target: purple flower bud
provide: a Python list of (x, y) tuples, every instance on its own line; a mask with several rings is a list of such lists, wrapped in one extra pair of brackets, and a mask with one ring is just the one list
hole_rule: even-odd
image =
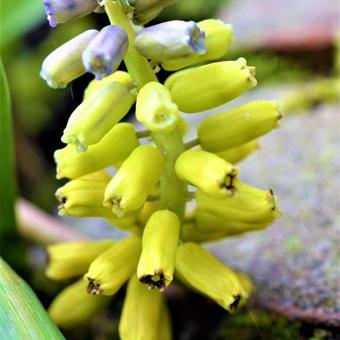
[(194, 53), (200, 54), (205, 53), (205, 35), (204, 31), (201, 31), (197, 24), (192, 21), (187, 22), (183, 21), (175, 20), (162, 23), (146, 28), (139, 32), (135, 40), (136, 49), (145, 57), (156, 62), (182, 57), (186, 57)]
[(126, 32), (121, 27), (113, 25), (105, 26), (85, 49), (82, 55), (82, 59), (86, 70), (94, 74), (97, 80), (109, 75), (116, 71), (122, 61), (123, 58), (128, 46), (128, 38)]
[(98, 4), (96, 0), (44, 0), (44, 5), (50, 27), (54, 27), (61, 23), (67, 22), (73, 19), (87, 15), (93, 12), (96, 8)]

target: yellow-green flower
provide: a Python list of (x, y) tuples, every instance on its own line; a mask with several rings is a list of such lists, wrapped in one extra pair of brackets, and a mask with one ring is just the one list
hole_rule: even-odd
[(74, 144), (79, 152), (84, 152), (91, 145), (98, 143), (112, 128), (116, 123), (126, 115), (135, 101), (134, 83), (131, 78), (129, 83), (117, 81), (113, 81), (101, 86), (82, 102), (71, 115), (63, 134), (62, 141), (67, 144)]
[(148, 82), (138, 93), (136, 105), (136, 116), (137, 120), (144, 124), (150, 131), (169, 133), (177, 126), (179, 116), (179, 112), (176, 104), (173, 103), (170, 93), (163, 85), (157, 82)]
[(115, 240), (102, 240), (98, 241), (85, 241), (61, 243), (52, 245), (47, 248), (49, 262), (46, 271), (46, 276), (54, 280), (63, 280), (82, 275), (86, 273), (91, 262), (101, 253), (114, 244)]
[(155, 290), (151, 290), (140, 283), (135, 275), (133, 275), (130, 280), (127, 288), (127, 292), (124, 303), (121, 317), (119, 325), (119, 335), (122, 340), (155, 340), (166, 339), (163, 335), (168, 336), (166, 331), (165, 335), (160, 331), (168, 329), (168, 321), (166, 317), (165, 303), (163, 294)]
[(234, 194), (236, 182), (235, 178), (240, 171), (232, 165), (216, 155), (202, 150), (189, 150), (182, 153), (177, 159), (175, 167), (177, 176), (181, 179), (186, 181), (195, 186), (196, 186), (206, 193), (215, 197), (223, 197)]
[(180, 222), (176, 214), (168, 210), (159, 210), (151, 215), (144, 229), (142, 241), (142, 251), (137, 270), (137, 275), (140, 281), (151, 288), (163, 289), (169, 285), (173, 279), (176, 251), (179, 238), (180, 226)]
[(89, 146), (86, 152), (79, 153), (74, 145), (68, 145), (62, 149), (55, 151), (54, 156), (57, 166), (57, 179), (66, 178), (74, 179), (110, 166), (118, 164), (125, 160), (130, 154), (139, 144), (135, 129), (133, 125), (128, 123), (118, 123), (97, 143)]
[(141, 208), (149, 195), (160, 178), (163, 171), (163, 159), (161, 154), (156, 147), (149, 145), (143, 145), (136, 148), (124, 162), (107, 186), (105, 192), (103, 206), (112, 208), (112, 210), (119, 218), (127, 212), (133, 211)]
[(48, 312), (55, 324), (65, 329), (72, 328), (78, 326), (83, 325), (108, 305), (109, 299), (104, 296), (94, 296), (87, 293), (86, 288), (86, 283), (82, 278), (80, 280), (68, 286), (58, 294), (49, 307)]
[(199, 245), (191, 242), (187, 242), (180, 245), (177, 250), (176, 259), (176, 276), (185, 284), (203, 294), (209, 297), (229, 312), (234, 312), (241, 300), (248, 297), (241, 282), (231, 268), (221, 262), (206, 250)]
[(235, 61), (230, 61), (216, 62), (201, 66), (177, 72), (173, 74), (166, 80), (165, 85), (169, 90), (173, 100), (178, 106), (179, 110), (189, 113), (197, 112), (207, 110), (223, 104), (239, 96), (257, 84), (255, 77), (255, 67), (247, 67), (247, 63), (244, 58), (240, 58)]
[(85, 278), (88, 282), (87, 290), (89, 294), (94, 294), (111, 295), (115, 294), (128, 279), (135, 273), (141, 249), (141, 241), (137, 236), (132, 236), (118, 241), (112, 246), (104, 252), (99, 255), (91, 264), (88, 271), (85, 275)]

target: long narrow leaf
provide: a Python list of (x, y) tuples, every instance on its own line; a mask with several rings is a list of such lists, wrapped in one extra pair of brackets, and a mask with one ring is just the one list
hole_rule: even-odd
[(25, 339), (54, 340), (59, 340), (64, 338), (60, 331), (54, 324), (30, 287), (0, 258), (0, 339), (13, 340)]
[(16, 233), (15, 212), (14, 208), (15, 192), (14, 162), (12, 126), (12, 121), (9, 89), (5, 72), (1, 58), (0, 59), (0, 243), (5, 241), (5, 239), (13, 239)]

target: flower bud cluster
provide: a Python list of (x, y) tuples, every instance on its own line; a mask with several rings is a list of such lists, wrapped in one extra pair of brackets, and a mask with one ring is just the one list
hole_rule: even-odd
[[(202, 121), (197, 130), (197, 139), (184, 145), (183, 138), (187, 130), (186, 116), (223, 105), (256, 86), (255, 69), (243, 57), (233, 61), (219, 61), (227, 52), (232, 40), (232, 27), (220, 20), (210, 19), (199, 22), (171, 21), (139, 29), (136, 34), (130, 21), (145, 23), (174, 1), (158, 0), (104, 0), (104, 6), (112, 24), (99, 31), (90, 29), (69, 41), (50, 54), (43, 63), (41, 75), (51, 87), (63, 87), (87, 71), (96, 75), (85, 91), (83, 102), (71, 114), (61, 140), (67, 145), (54, 153), (57, 169), (57, 179), (66, 178), (70, 181), (56, 191), (56, 196), (60, 203), (59, 214), (80, 217), (96, 216), (108, 220), (113, 226), (130, 232), (129, 236), (121, 240), (90, 241), (55, 245), (48, 247), (50, 262), (47, 269), (48, 278), (57, 280), (84, 277), (60, 293), (50, 307), (50, 315), (61, 328), (84, 323), (106, 305), (107, 297), (113, 295), (128, 281), (128, 286), (119, 328), (121, 339), (171, 339), (170, 319), (163, 291), (176, 280), (213, 300), (229, 312), (233, 312), (246, 301), (254, 289), (249, 278), (224, 264), (203, 248), (199, 243), (266, 228), (279, 216), (278, 201), (272, 190), (261, 190), (241, 181), (238, 176), (240, 171), (234, 164), (247, 157), (259, 147), (258, 138), (277, 127), (280, 116), (276, 103), (271, 101), (253, 101), (230, 110), (218, 113)], [(98, 3), (87, 0), (45, 0), (46, 11), (52, 26), (92, 12), (96, 9)], [(146, 127), (147, 131), (136, 131), (132, 124), (121, 121), (135, 104), (135, 118)], [(173, 72), (162, 85), (152, 70), (155, 64)], [(185, 211), (187, 200), (193, 200), (194, 210), (189, 213)], [(113, 177), (105, 171), (112, 166), (116, 169)], [(118, 70), (123, 59), (128, 72)], [(149, 144), (140, 143), (140, 138), (148, 138)], [(78, 305), (74, 312), (69, 301)], [(195, 190), (189, 193), (188, 185)]]

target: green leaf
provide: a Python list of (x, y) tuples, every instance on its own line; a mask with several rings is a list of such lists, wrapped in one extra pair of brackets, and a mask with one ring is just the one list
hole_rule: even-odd
[(45, 15), (42, 0), (17, 0), (13, 1), (9, 0), (1, 1), (0, 14), (0, 49), (4, 46), (15, 39), (21, 36), (35, 25), (41, 21), (42, 21)]
[(55, 340), (64, 339), (62, 334), (52, 321), (31, 288), (6, 264), (2, 258), (0, 258), (0, 339), (13, 340), (24, 339)]
[(14, 206), (15, 202), (15, 188), (13, 142), (12, 129), (12, 120), (11, 113), (10, 96), (8, 84), (5, 72), (1, 58), (0, 59), (0, 165), (0, 244), (4, 239), (13, 238), (16, 233), (15, 210)]

